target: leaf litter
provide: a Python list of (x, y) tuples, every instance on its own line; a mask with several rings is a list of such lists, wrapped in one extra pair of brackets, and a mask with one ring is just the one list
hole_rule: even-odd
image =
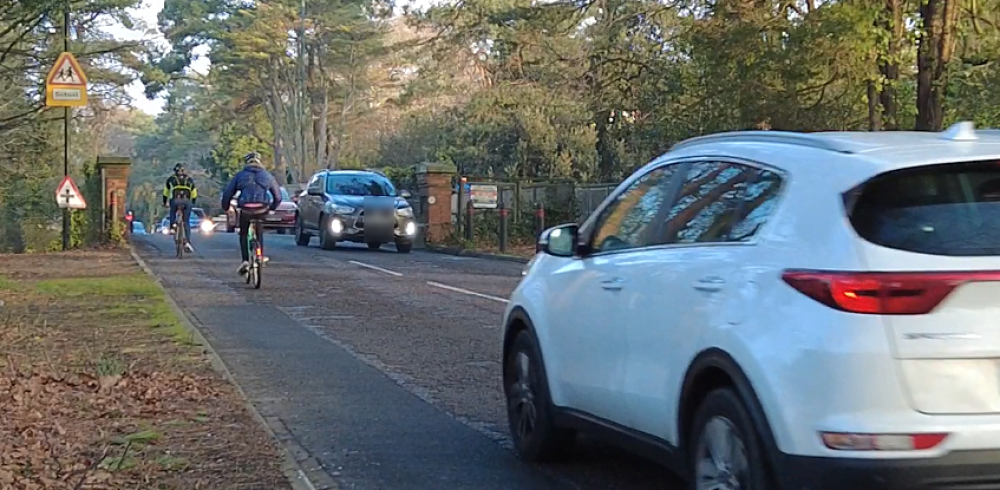
[(0, 397), (0, 490), (84, 489), (281, 490), (291, 488), (281, 470), (277, 446), (251, 415), (234, 387), (215, 371), (191, 342), (185, 342), (183, 332), (153, 281), (141, 273), (125, 251), (92, 251), (55, 254), (0, 256)]

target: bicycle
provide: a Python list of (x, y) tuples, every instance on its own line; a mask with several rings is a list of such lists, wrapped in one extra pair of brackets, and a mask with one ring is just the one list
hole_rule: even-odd
[(255, 216), (250, 221), (250, 225), (247, 231), (247, 245), (248, 255), (250, 258), (249, 265), (245, 274), (247, 284), (253, 284), (255, 289), (260, 289), (262, 277), (261, 273), (264, 261), (262, 242), (256, 238), (262, 234), (261, 223), (259, 216)]

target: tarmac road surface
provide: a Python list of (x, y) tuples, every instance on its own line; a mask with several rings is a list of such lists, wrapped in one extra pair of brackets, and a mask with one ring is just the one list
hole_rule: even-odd
[(520, 278), (522, 264), (418, 251), (399, 255), (390, 244), (377, 251), (346, 243), (331, 251), (296, 246), (291, 235), (266, 234), (265, 253), (271, 260), (263, 272), (263, 289), (253, 290), (236, 272), (239, 261), (236, 234), (219, 233), (192, 237), (197, 252), (178, 261), (170, 235), (134, 236), (136, 249), (183, 309), (196, 321), (258, 410), (266, 417), (279, 418), (295, 439), (343, 489), (378, 490), (492, 489), (541, 490), (659, 489), (676, 490), (683, 488), (669, 472), (639, 458), (584, 438), (567, 462), (542, 466), (522, 462), (511, 452), (500, 380), (500, 321), (506, 299)]

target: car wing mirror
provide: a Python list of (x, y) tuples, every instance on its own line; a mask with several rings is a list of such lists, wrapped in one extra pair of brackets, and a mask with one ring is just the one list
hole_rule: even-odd
[(550, 255), (562, 257), (571, 257), (577, 255), (579, 236), (579, 229), (578, 225), (574, 223), (564, 224), (549, 228), (542, 232), (536, 245), (536, 252), (543, 252)]

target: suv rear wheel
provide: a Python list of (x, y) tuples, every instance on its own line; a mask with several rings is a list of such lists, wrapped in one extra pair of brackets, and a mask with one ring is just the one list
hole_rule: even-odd
[(504, 388), (506, 396), (509, 426), (516, 449), (525, 460), (533, 462), (552, 460), (562, 455), (574, 442), (576, 435), (574, 431), (557, 427), (554, 421), (554, 413), (546, 380), (542, 370), (541, 358), (533, 336), (528, 331), (522, 331), (516, 337), (504, 362)]
[(709, 393), (698, 407), (689, 444), (689, 466), (692, 477), (692, 488), (696, 490), (721, 489), (768, 490), (772, 488), (763, 454), (763, 448), (752, 421), (741, 400), (732, 389), (722, 388)]

